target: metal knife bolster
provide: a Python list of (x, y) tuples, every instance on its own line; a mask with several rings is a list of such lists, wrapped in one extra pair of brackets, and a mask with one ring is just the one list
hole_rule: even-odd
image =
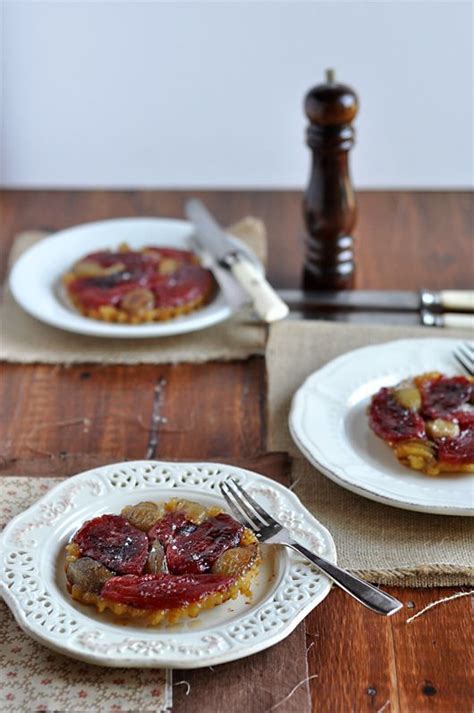
[(231, 270), (236, 263), (247, 259), (247, 258), (243, 252), (236, 250), (232, 250), (227, 253), (220, 258), (218, 262), (221, 266)]
[(420, 298), (422, 307), (439, 311), (444, 310), (472, 313), (474, 312), (474, 290), (458, 290), (446, 289), (436, 292), (425, 290), (420, 290)]
[(430, 309), (434, 307), (442, 307), (442, 303), (441, 294), (438, 292), (430, 291), (425, 289), (421, 289), (419, 295), (420, 293), (420, 299), (421, 307), (424, 308)]
[(197, 255), (199, 255), (202, 265), (212, 271), (229, 305), (233, 310), (237, 310), (249, 303), (250, 297), (233, 277), (227, 264), (223, 266), (218, 262), (212, 256), (199, 241), (198, 236), (192, 235), (189, 239), (190, 246)]
[(422, 309), (420, 314), (421, 318), (421, 323), (425, 326), (432, 327), (451, 328), (463, 330), (467, 330), (474, 334), (474, 315), (470, 313), (453, 313), (449, 312), (439, 313), (434, 313), (427, 309)]

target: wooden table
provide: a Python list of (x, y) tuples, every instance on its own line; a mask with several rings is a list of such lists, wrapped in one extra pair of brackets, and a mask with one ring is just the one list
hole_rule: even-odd
[[(71, 475), (95, 465), (125, 459), (222, 459), (257, 464), (265, 448), (265, 375), (263, 358), (254, 358), (244, 362), (165, 366), (88, 366), (4, 365), (0, 389), (0, 474)], [(387, 621), (360, 607), (336, 588), (286, 642), (246, 660), (216, 668), (175, 673), (174, 711), (198, 713), (265, 713), (283, 699), (300, 680), (313, 677), (273, 711), (303, 713), (310, 710), (320, 713), (382, 713), (440, 711), (459, 713), (470, 710), (468, 686), (469, 596), (434, 608), (409, 625), (406, 618), (436, 599), (455, 593), (456, 589), (390, 589), (409, 607)], [(359, 194), (358, 248), (358, 288), (472, 287), (472, 195), (463, 193), (366, 192)], [(183, 202), (190, 192), (166, 191), (87, 192), (65, 191), (4, 191), (0, 198), (0, 259), (4, 275), (10, 242), (19, 231), (29, 228), (57, 229), (92, 220), (131, 215), (182, 217)], [(269, 276), (280, 287), (298, 286), (301, 267), (301, 222), (300, 193), (289, 191), (195, 191), (225, 225), (251, 214), (262, 217), (268, 227), (270, 255)], [(92, 419), (94, 426), (86, 430), (81, 423), (85, 416)], [(185, 680), (192, 686), (187, 697), (186, 686), (176, 683)], [(215, 412), (216, 393), (223, 408)], [(157, 425), (156, 413), (167, 419)]]

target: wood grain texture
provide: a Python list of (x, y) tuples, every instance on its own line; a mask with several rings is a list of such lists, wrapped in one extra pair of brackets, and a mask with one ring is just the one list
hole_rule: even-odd
[[(184, 671), (177, 670), (173, 672), (174, 686), (173, 690), (174, 710), (180, 713), (235, 713), (262, 713), (277, 709), (286, 713), (309, 713), (311, 706), (307, 679), (308, 675), (306, 662), (305, 629), (304, 622), (288, 637), (282, 642), (264, 651), (242, 660), (207, 669)], [(176, 684), (180, 681), (186, 681), (190, 686), (189, 695), (186, 695), (186, 688)], [(301, 682), (303, 682), (289, 699), (282, 703), (289, 693)]]
[[(169, 366), (88, 366), (2, 365), (0, 384), (0, 474), (69, 475), (109, 462), (142, 458), (224, 460), (265, 472), (285, 482), (289, 463), (280, 455), (261, 458), (265, 445), (265, 370), (262, 358), (241, 362)], [(309, 711), (309, 691), (314, 713), (455, 713), (467, 713), (472, 709), (468, 678), (470, 602), (468, 597), (435, 607), (409, 625), (406, 619), (434, 600), (457, 590), (390, 590), (410, 606), (388, 621), (362, 609), (340, 591), (333, 591), (288, 640), (264, 653), (208, 671), (176, 671), (174, 681), (188, 680), (192, 687), (187, 697), (185, 685), (175, 685), (175, 712), (267, 713), (307, 676), (316, 676), (275, 709), (279, 713)], [(357, 286), (369, 288), (469, 287), (472, 282), (472, 196), (467, 193), (386, 193), (359, 193)], [(103, 192), (4, 191), (0, 198), (0, 266), (5, 272), (5, 259), (13, 236), (22, 229), (43, 227), (56, 229), (90, 220), (129, 215), (164, 215), (182, 217), (183, 200), (192, 193), (202, 198), (223, 223), (230, 223), (249, 213), (265, 219), (270, 239), (270, 276), (278, 286), (298, 286), (302, 261), (301, 195), (296, 192)]]
[(391, 639), (391, 621), (380, 617), (362, 608), (340, 590), (334, 589), (329, 596), (306, 620), (306, 630), (308, 645), (309, 671), (318, 675), (311, 682), (313, 710), (323, 713), (332, 713), (336, 711), (356, 711), (360, 713), (369, 713), (380, 710), (389, 700), (388, 710), (392, 713), (399, 713), (395, 660)]
[(0, 473), (32, 475), (42, 458), (41, 474), (69, 474), (101, 464), (142, 458), (182, 460), (225, 457), (239, 459), (252, 457), (264, 450), (264, 372), (261, 359), (254, 358), (244, 362), (227, 362), (211, 364), (168, 366), (60, 366), (3, 364), (0, 385)]
[[(452, 587), (428, 590), (409, 590), (403, 593), (403, 599), (411, 608), (392, 622), (394, 656), (397, 672), (398, 692), (401, 711), (452, 713), (464, 713), (472, 710), (473, 692), (472, 679), (473, 661), (471, 606), (470, 596), (443, 603), (425, 612), (407, 625), (406, 620), (434, 601), (451, 596), (460, 590)], [(395, 594), (397, 590), (393, 587), (390, 592)]]
[(24, 459), (37, 459), (42, 457), (45, 461), (73, 461), (80, 470), (84, 464), (93, 466), (100, 462), (112, 462), (124, 459), (137, 459), (145, 456), (149, 435), (150, 417), (154, 394), (152, 386), (160, 377), (160, 369), (152, 366), (106, 368), (98, 366), (67, 367), (39, 365), (25, 367), (5, 363), (2, 368), (3, 377), (0, 383), (0, 421), (1, 425), (0, 454), (4, 469), (19, 472)]
[[(434, 289), (472, 287), (472, 252), (473, 194), (469, 192), (418, 192), (404, 191), (370, 192), (357, 193), (358, 219), (356, 230), (356, 286), (360, 288), (417, 289), (421, 286)], [(304, 225), (302, 213), (302, 191), (11, 191), (0, 192), (0, 263), (5, 268), (5, 257), (12, 239), (19, 231), (32, 228), (61, 229), (83, 222), (126, 216), (163, 216), (183, 218), (184, 201), (192, 195), (201, 198), (223, 224), (231, 224), (249, 213), (262, 218), (267, 226), (269, 242), (269, 278), (277, 287), (297, 287), (302, 270)]]

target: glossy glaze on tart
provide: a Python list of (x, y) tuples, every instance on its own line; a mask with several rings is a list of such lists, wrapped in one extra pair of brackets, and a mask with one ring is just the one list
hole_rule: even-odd
[(186, 616), (195, 617), (203, 610), (212, 608), (242, 593), (250, 597), (250, 585), (257, 573), (260, 561), (259, 547), (253, 534), (230, 516), (216, 507), (206, 508), (194, 502), (174, 499), (166, 503), (143, 502), (124, 508), (120, 515), (107, 514), (84, 523), (66, 547), (66, 577), (68, 590), (73, 598), (83, 603), (95, 605), (100, 612), (109, 608), (116, 616), (139, 620), (145, 624), (173, 623)]
[(189, 251), (153, 246), (146, 246), (139, 250), (132, 250), (124, 243), (117, 251), (104, 250), (88, 254), (74, 265), (63, 277), (63, 283), (68, 296), (75, 307), (85, 316), (103, 321), (135, 324), (167, 320), (186, 314), (203, 306), (211, 300), (216, 290), (216, 283), (211, 272), (203, 267), (195, 254)]
[(394, 387), (382, 388), (373, 396), (368, 410), (369, 424), (374, 433), (391, 447), (399, 461), (406, 467), (434, 476), (443, 472), (474, 473), (474, 378), (465, 376), (448, 377), (438, 372), (430, 372), (410, 378)]

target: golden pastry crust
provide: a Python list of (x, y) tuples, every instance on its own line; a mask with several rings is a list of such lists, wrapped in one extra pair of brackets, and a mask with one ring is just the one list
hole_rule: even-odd
[(417, 440), (419, 441), (411, 441), (396, 445), (391, 446), (397, 458), (402, 465), (411, 469), (423, 472), (425, 475), (436, 476), (442, 473), (474, 473), (474, 464), (453, 464), (443, 461), (437, 460), (435, 445), (429, 441)]
[[(110, 305), (102, 305), (98, 308), (90, 309), (86, 308), (83, 304), (70, 293), (67, 294), (75, 309), (84, 316), (93, 319), (113, 323), (136, 325), (145, 323), (160, 322), (168, 321), (191, 313), (205, 306), (210, 300), (213, 294), (213, 290), (211, 288), (208, 293), (197, 299), (186, 304), (175, 307), (167, 307), (155, 308), (151, 310), (144, 310), (139, 313), (132, 315), (126, 311)], [(64, 278), (65, 282), (68, 276), (66, 274)]]

